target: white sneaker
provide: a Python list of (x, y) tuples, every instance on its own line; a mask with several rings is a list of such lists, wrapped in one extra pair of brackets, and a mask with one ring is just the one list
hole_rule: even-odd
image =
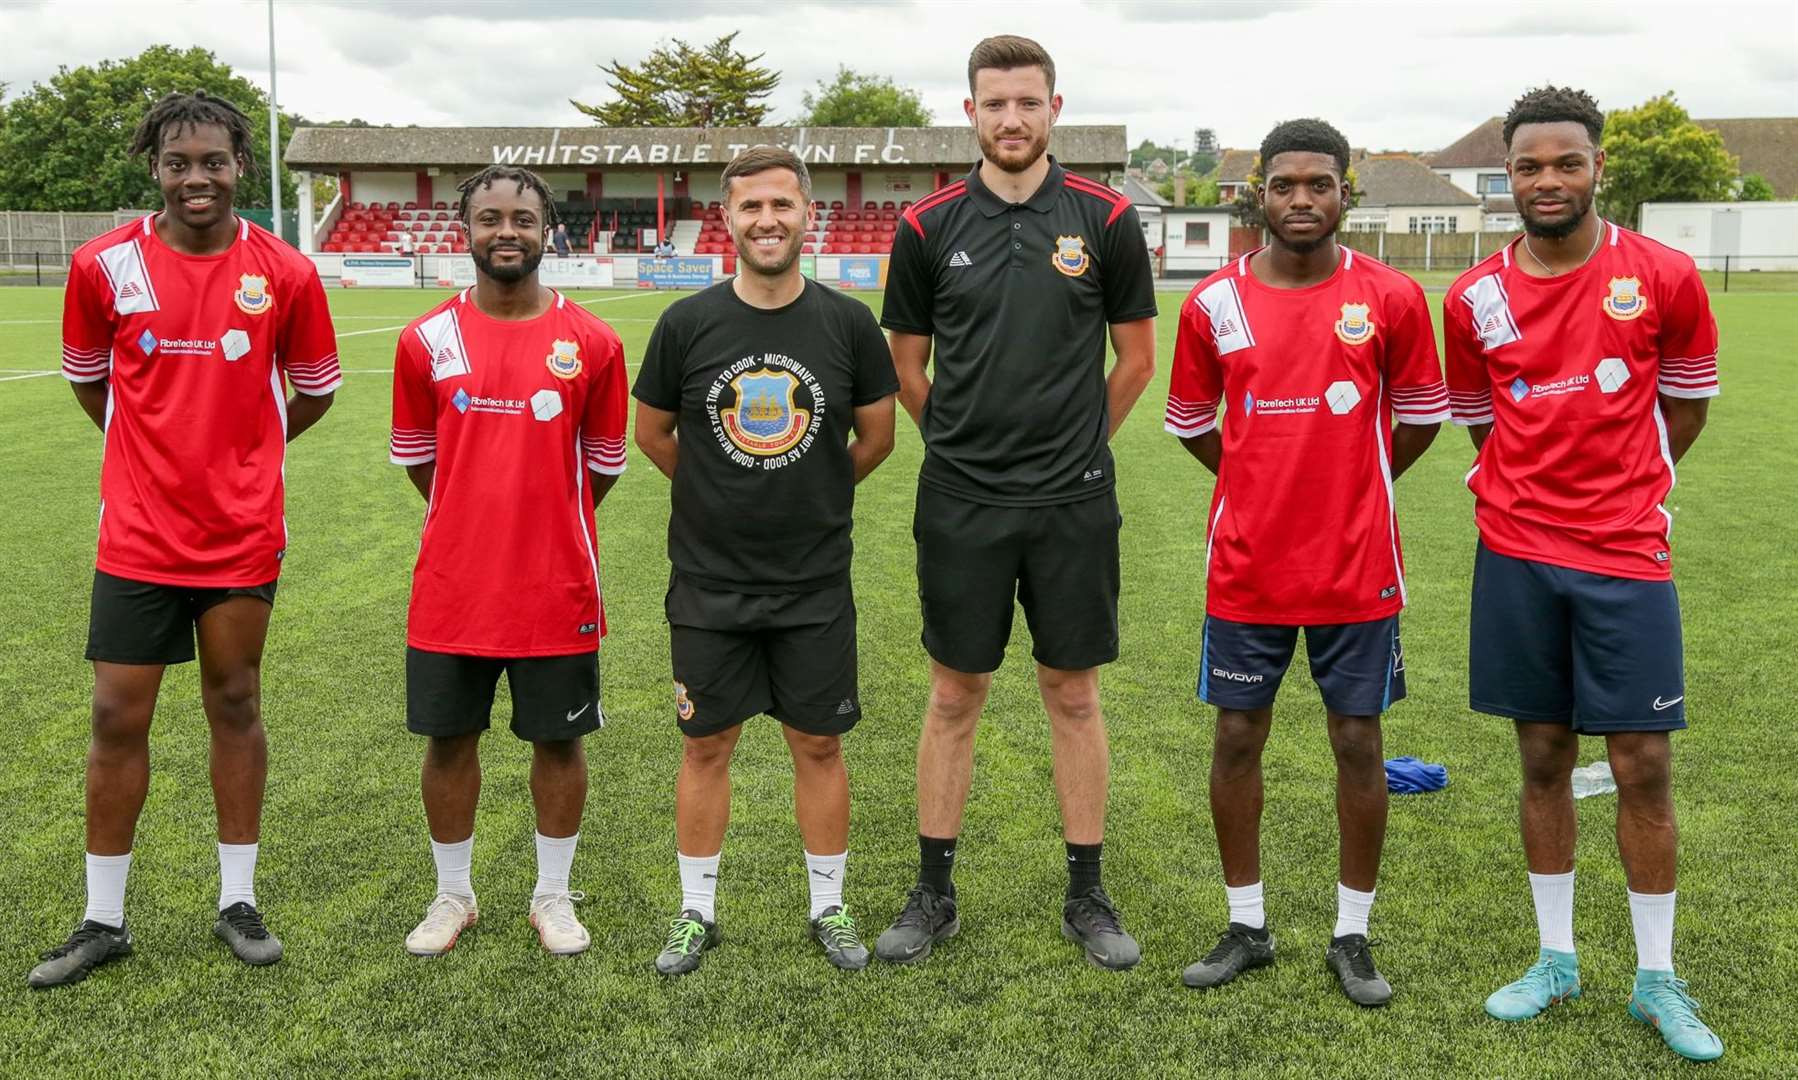
[(551, 955), (574, 955), (586, 951), (590, 944), (590, 935), (574, 913), (573, 904), (586, 898), (582, 892), (561, 892), (533, 898), (528, 922), (538, 931), (542, 945)]
[(439, 895), (430, 903), (424, 918), (406, 938), (405, 945), (408, 952), (417, 956), (442, 956), (454, 946), (462, 932), (478, 921), (478, 910), (474, 897), (461, 897), (445, 893)]

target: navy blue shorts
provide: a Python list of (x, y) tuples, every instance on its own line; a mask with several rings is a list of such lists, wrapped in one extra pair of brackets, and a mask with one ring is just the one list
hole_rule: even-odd
[[(1397, 614), (1387, 618), (1365, 622), (1304, 627), (1311, 673), (1327, 709), (1344, 716), (1376, 716), (1405, 696), (1404, 665)], [(1207, 615), (1205, 620), (1200, 673), (1197, 688), (1199, 701), (1242, 712), (1271, 706), (1295, 650), (1300, 626), (1237, 623)]]
[(1521, 721), (1565, 724), (1583, 733), (1678, 730), (1686, 727), (1680, 614), (1674, 583), (1602, 575), (1498, 554), (1479, 544), (1473, 574), (1470, 638), (1470, 705), (1473, 710)]

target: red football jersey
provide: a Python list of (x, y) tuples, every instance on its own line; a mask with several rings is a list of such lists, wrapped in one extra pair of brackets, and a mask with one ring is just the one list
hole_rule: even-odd
[(1556, 278), (1533, 278), (1514, 265), (1521, 252), (1514, 242), (1459, 277), (1443, 302), (1446, 364), (1455, 422), (1494, 425), (1466, 481), (1476, 497), (1476, 523), (1485, 545), (1501, 554), (1607, 575), (1654, 580), (1670, 578), (1670, 515), (1662, 505), (1674, 482), (1674, 469), (1657, 395), (1700, 399), (1718, 394), (1716, 362), (1718, 336), (1705, 289), (1690, 257), (1609, 223), (1597, 254), (1581, 269)]
[(322, 285), (311, 261), (272, 234), (240, 218), (236, 241), (223, 253), (204, 257), (177, 253), (159, 239), (151, 215), (98, 236), (80, 247), (72, 258), (63, 312), (63, 374), (73, 382), (110, 381), (102, 469), (97, 568), (113, 575), (153, 583), (210, 588), (254, 586), (277, 579), (288, 539), (283, 511), (286, 403), (283, 375), (300, 394), (328, 395), (341, 383), (334, 331)]
[(1369, 621), (1395, 615), (1407, 600), (1390, 465), (1390, 422), (1434, 424), (1449, 418), (1448, 400), (1423, 291), (1411, 278), (1345, 247), (1337, 271), (1323, 283), (1300, 289), (1271, 288), (1254, 278), (1247, 255), (1199, 283), (1181, 309), (1165, 424), (1167, 431), (1187, 438), (1215, 428), (1224, 407), (1222, 462), (1210, 509), (1206, 559), (1207, 612), (1225, 620), (1264, 624), (1315, 625)]
[(558, 293), (548, 312), (528, 321), (500, 321), (484, 315), (467, 289), (407, 326), (396, 348), (391, 461), (404, 465), (437, 463), (411, 593), (407, 642), (418, 649), (455, 654), (504, 657), (565, 655), (595, 650), (605, 632), (598, 568), (593, 496), (587, 470), (616, 475), (625, 469), (627, 379), (621, 341), (608, 324)]

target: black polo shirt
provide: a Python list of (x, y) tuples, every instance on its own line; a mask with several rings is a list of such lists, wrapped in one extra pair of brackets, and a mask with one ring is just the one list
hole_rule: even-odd
[(1031, 506), (1070, 502), (1104, 492), (1114, 486), (1105, 380), (1107, 326), (1156, 316), (1152, 270), (1138, 216), (1126, 197), (1098, 182), (1064, 171), (1051, 156), (1048, 177), (1026, 203), (1008, 204), (983, 185), (977, 165), (966, 178), (934, 192), (907, 209), (895, 238), (881, 324), (892, 331), (935, 337), (933, 386), (924, 411), (923, 434), (926, 451), (920, 482), (965, 499), (995, 505)]

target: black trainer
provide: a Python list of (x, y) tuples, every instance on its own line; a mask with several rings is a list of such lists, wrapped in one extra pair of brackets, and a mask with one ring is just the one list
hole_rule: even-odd
[(1083, 947), (1087, 960), (1095, 966), (1110, 970), (1127, 970), (1139, 963), (1140, 945), (1121, 927), (1119, 911), (1101, 886), (1095, 886), (1087, 891), (1066, 901), (1064, 905), (1062, 931), (1065, 938)]
[(1274, 960), (1275, 940), (1270, 927), (1254, 928), (1239, 923), (1231, 922), (1217, 944), (1206, 956), (1186, 968), (1181, 980), (1187, 987), (1204, 989), (1222, 986), (1246, 971), (1271, 964)]
[(846, 909), (840, 906), (832, 906), (825, 909), (819, 917), (810, 921), (810, 934), (820, 945), (830, 963), (838, 968), (846, 970), (859, 970), (868, 966), (869, 952), (861, 940), (855, 922)]
[(686, 909), (672, 921), (663, 948), (654, 961), (655, 968), (661, 974), (671, 976), (688, 973), (700, 966), (705, 952), (718, 946), (722, 939), (715, 921), (706, 921), (697, 910)]
[(1392, 988), (1376, 969), (1367, 938), (1360, 934), (1350, 934), (1333, 939), (1325, 954), (1326, 965), (1337, 977), (1346, 996), (1359, 1005), (1366, 1007), (1384, 1006), (1392, 997)]
[(98, 966), (113, 959), (128, 956), (133, 952), (133, 939), (127, 924), (115, 927), (91, 920), (84, 920), (64, 943), (42, 954), (41, 961), (28, 975), (29, 987), (40, 989), (69, 985), (83, 980)]
[(904, 908), (891, 926), (877, 938), (875, 952), (882, 960), (893, 963), (910, 963), (925, 959), (934, 944), (954, 936), (960, 929), (956, 903), (953, 896), (939, 893), (927, 885), (920, 883), (909, 892)]
[(282, 943), (267, 929), (260, 913), (252, 904), (240, 901), (220, 911), (214, 927), (214, 934), (225, 941), (237, 958), (251, 966), (263, 966), (275, 963), (282, 958), (284, 950)]

